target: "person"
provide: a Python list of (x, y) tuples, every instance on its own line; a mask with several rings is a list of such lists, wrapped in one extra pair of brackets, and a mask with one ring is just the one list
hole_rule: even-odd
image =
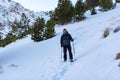
[(68, 49), (70, 61), (73, 62), (73, 55), (71, 49), (71, 41), (73, 41), (73, 39), (69, 33), (68, 33), (67, 29), (64, 28), (63, 31), (63, 33), (61, 37), (60, 44), (61, 42), (61, 47), (63, 47), (63, 51), (64, 55), (63, 54), (64, 62), (67, 61), (67, 51)]

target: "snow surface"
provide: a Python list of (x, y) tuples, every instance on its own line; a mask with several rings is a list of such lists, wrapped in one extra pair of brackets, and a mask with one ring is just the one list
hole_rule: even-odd
[[(87, 19), (83, 21), (76, 23), (72, 23), (67, 25), (61, 26), (56, 26), (56, 35), (55, 37), (48, 40), (37, 43), (31, 41), (29, 37), (25, 39), (19, 40), (11, 44), (4, 48), (0, 48), (0, 80), (120, 80), (120, 67), (117, 66), (120, 62), (120, 60), (115, 60), (116, 55), (120, 52), (120, 32), (116, 33), (113, 33), (113, 31), (116, 27), (120, 26), (120, 4), (118, 4), (116, 8), (116, 9), (106, 12), (96, 14), (98, 15), (91, 16), (87, 14)], [(73, 63), (67, 62), (63, 63), (61, 57), (60, 37), (61, 37), (63, 28), (67, 28), (67, 29), (74, 39), (75, 53), (74, 58), (78, 59)], [(103, 33), (106, 28), (110, 28), (110, 34), (107, 38), (103, 38)]]

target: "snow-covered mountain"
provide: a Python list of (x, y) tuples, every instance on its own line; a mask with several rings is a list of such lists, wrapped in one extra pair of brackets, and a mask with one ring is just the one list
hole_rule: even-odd
[[(101, 12), (96, 15), (91, 16), (90, 13), (86, 13), (87, 19), (78, 23), (70, 24), (59, 27), (56, 26), (56, 33), (57, 35), (53, 38), (38, 43), (34, 43), (29, 37), (21, 40), (19, 40), (11, 44), (4, 48), (0, 48), (0, 80), (120, 80), (120, 67), (118, 67), (120, 60), (115, 60), (116, 56), (120, 51), (120, 32), (115, 33), (113, 32), (116, 27), (120, 26), (120, 4), (117, 4), (117, 6), (115, 9), (105, 12)], [(76, 52), (74, 56), (77, 60), (73, 63), (67, 62), (63, 63), (61, 57), (60, 37), (61, 37), (63, 28), (67, 28), (67, 29), (74, 39), (75, 52)], [(103, 39), (103, 34), (106, 28), (109, 28), (110, 33), (109, 33), (108, 37), (104, 38)]]
[(31, 22), (30, 21), (31, 25), (37, 17), (44, 17), (42, 18), (50, 16), (46, 13), (48, 12), (37, 12), (31, 11), (25, 8), (20, 4), (11, 0), (0, 0), (0, 32), (3, 32), (1, 33), (6, 34), (8, 31), (9, 33), (10, 27), (12, 23), (15, 19), (19, 20), (23, 12), (24, 13), (25, 13), (28, 18), (29, 18)]

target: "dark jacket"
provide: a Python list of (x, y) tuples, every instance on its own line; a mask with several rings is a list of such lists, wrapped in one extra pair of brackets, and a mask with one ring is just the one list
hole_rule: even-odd
[(63, 33), (62, 37), (61, 35), (61, 41), (60, 39), (61, 44), (61, 48), (62, 47), (70, 45), (70, 41), (74, 41), (73, 40), (70, 34), (67, 32), (68, 33)]

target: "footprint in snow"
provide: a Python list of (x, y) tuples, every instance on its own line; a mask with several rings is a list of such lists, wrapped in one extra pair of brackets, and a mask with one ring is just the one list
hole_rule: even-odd
[(12, 64), (10, 65), (8, 66), (10, 67), (18, 67), (18, 65)]
[(62, 65), (62, 67), (58, 73), (53, 77), (53, 80), (60, 80), (61, 77), (65, 75), (64, 74), (69, 70), (69, 68), (74, 64), (70, 62), (70, 63)]
[(4, 73), (3, 72), (3, 69), (1, 65), (0, 67), (0, 74)]

